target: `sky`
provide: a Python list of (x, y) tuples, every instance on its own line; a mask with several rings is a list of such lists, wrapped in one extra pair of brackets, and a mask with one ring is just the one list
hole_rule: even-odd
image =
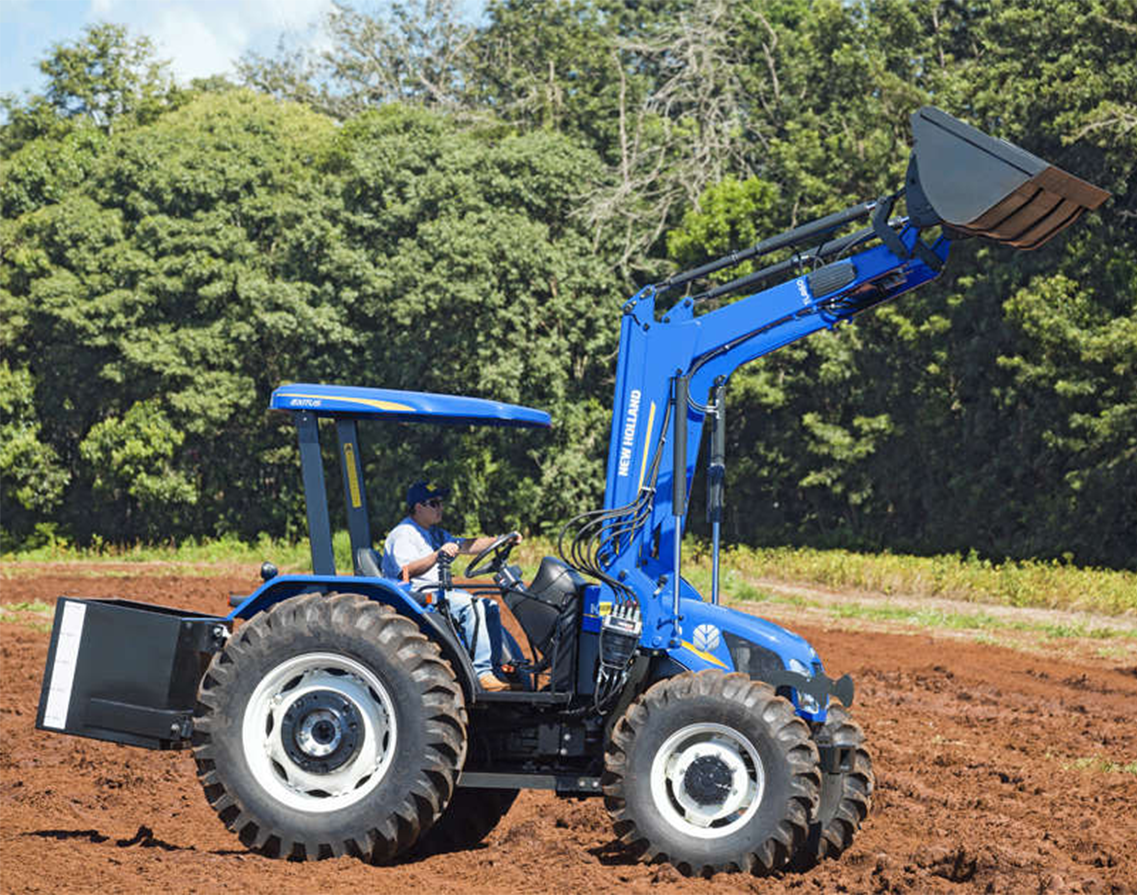
[[(159, 57), (170, 61), (173, 73), (184, 83), (195, 77), (232, 73), (234, 61), (247, 51), (273, 54), (282, 31), (292, 32), (297, 40), (320, 41), (320, 35), (314, 25), (331, 6), (331, 0), (0, 0), (0, 92), (23, 96), (24, 91), (41, 92), (46, 84), (37, 66), (54, 44), (75, 42), (86, 24), (110, 22), (127, 26), (132, 37), (148, 36), (158, 45)], [(459, 6), (471, 11), (482, 4), (476, 0), (464, 0)], [(364, 10), (380, 5), (373, 2), (361, 4)]]

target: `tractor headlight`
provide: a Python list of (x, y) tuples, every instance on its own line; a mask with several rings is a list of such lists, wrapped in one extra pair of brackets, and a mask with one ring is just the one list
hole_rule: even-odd
[[(820, 711), (820, 706), (817, 700), (812, 696), (798, 689), (796, 692), (798, 704), (801, 709), (814, 715)], [(789, 670), (802, 675), (808, 678), (812, 678), (812, 673), (809, 667), (799, 660), (792, 657), (789, 661)]]

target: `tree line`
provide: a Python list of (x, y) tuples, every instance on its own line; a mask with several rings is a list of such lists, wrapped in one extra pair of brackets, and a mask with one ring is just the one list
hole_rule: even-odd
[(544, 407), (555, 419), (551, 433), (372, 425), (365, 434), (367, 480), (377, 535), (398, 516), (405, 482), (419, 471), (455, 483), (450, 526), (548, 532), (601, 499), (621, 300), (643, 284), (902, 185), (911, 110), (929, 102), (1113, 192), (1107, 205), (1035, 254), (965, 240), (938, 282), (861, 317), (856, 326), (817, 335), (737, 371), (728, 390), (727, 540), (1056, 559), (1137, 568), (1137, 209), (1131, 184), (1137, 152), (1137, 37), (1131, 0), (643, 0), (491, 0), (480, 24), (462, 21), (450, 0), (421, 0), (372, 14), (342, 3), (328, 13), (320, 52), (285, 34), (275, 54), (242, 58), (236, 78), (176, 83), (148, 40), (106, 23), (50, 50), (41, 65), (49, 86), (42, 94), (0, 98), (7, 120), (0, 128), (0, 513), (5, 548), (49, 538), (163, 541), (191, 536), (304, 534), (297, 446), (286, 416), (266, 410), (269, 392), (284, 381), (317, 381), (469, 394)]

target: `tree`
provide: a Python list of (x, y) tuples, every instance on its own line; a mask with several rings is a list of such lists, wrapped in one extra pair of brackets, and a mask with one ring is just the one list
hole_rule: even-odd
[(466, 75), (465, 53), (474, 28), (461, 20), (455, 0), (411, 0), (405, 3), (391, 3), (385, 16), (362, 12), (345, 3), (336, 2), (321, 23), (332, 48), (316, 51), (294, 45), (294, 35), (282, 35), (274, 57), (249, 52), (238, 64), (238, 73), (246, 85), (281, 98), (304, 102), (341, 120), (363, 111), (396, 102), (416, 103), (431, 108), (457, 109), (465, 105)]
[[(335, 247), (327, 206), (336, 201), (318, 180), (318, 163), (335, 130), (330, 119), (244, 92), (206, 95), (150, 125), (118, 132), (80, 180), (5, 224), (8, 237), (0, 281), (9, 310), (5, 352), (33, 372), (39, 393), (52, 398), (36, 401), (42, 440), (53, 446), (72, 476), (60, 515), (78, 538), (109, 531), (125, 539), (197, 532), (281, 530), (297, 495), (287, 450), (282, 454), (263, 418), (266, 395), (286, 375), (331, 378), (333, 367), (325, 347), (351, 344), (325, 265)], [(11, 184), (31, 183), (41, 155), (33, 143), (15, 157), (8, 172)]]
[(102, 23), (83, 27), (83, 36), (73, 42), (56, 43), (48, 57), (39, 63), (39, 68), (49, 81), (45, 93), (20, 100), (9, 93), (0, 98), (0, 107), (4, 108), (9, 121), (0, 130), (0, 151), (5, 158), (36, 137), (65, 133), (69, 125), (86, 122), (110, 134), (123, 120), (133, 124), (145, 124), (180, 101), (180, 96), (166, 62), (157, 58), (154, 43), (147, 37), (131, 38), (125, 26)]
[(457, 500), (472, 528), (480, 512), (480, 527), (554, 525), (579, 506), (600, 502), (606, 412), (598, 399), (612, 389), (608, 360), (618, 321), (619, 289), (597, 260), (582, 225), (572, 217), (573, 198), (600, 164), (592, 153), (553, 133), (514, 134), (499, 126), (468, 128), (439, 113), (389, 106), (349, 121), (341, 131), (332, 168), (343, 181), (345, 238), (359, 261), (339, 287), (355, 329), (365, 337), (353, 364), (340, 380), (475, 395), (545, 407), (558, 423), (550, 435), (480, 430), (440, 435), (434, 426), (409, 426), (385, 439), (372, 453), (369, 479), (389, 483), (375, 496), (377, 520), (395, 518), (405, 485), (394, 486), (424, 462), (455, 484)]
[[(593, 154), (554, 134), (515, 135), (498, 124), (471, 131), (439, 113), (390, 105), (339, 127), (308, 109), (241, 91), (203, 95), (152, 124), (116, 133), (81, 165), (84, 174), (45, 192), (38, 175), (46, 152), (32, 143), (10, 160), (7, 199), (17, 216), (4, 223), (4, 349), (37, 389), (26, 427), (45, 450), (19, 455), (62, 468), (70, 479), (51, 511), (79, 539), (110, 532), (124, 540), (225, 532), (295, 534), (303, 522), (294, 433), (282, 415), (264, 413), (268, 394), (284, 381), (346, 382), (469, 393), (549, 407), (559, 422), (552, 436), (415, 429), (389, 443), (376, 440), (368, 469), (377, 482), (406, 478), (427, 462), (460, 483), (468, 514), (530, 526), (562, 516), (579, 503), (599, 500), (604, 410), (594, 396), (612, 388), (605, 356), (618, 316), (618, 293), (610, 276), (595, 271), (595, 255), (584, 231), (570, 216), (574, 194), (600, 164)], [(393, 515), (400, 488), (374, 488), (377, 520)], [(13, 535), (27, 535), (37, 519), (13, 515)], [(59, 150), (47, 155), (63, 171)]]

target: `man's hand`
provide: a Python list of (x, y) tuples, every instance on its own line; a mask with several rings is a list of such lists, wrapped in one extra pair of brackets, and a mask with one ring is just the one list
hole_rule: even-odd
[(459, 554), (459, 544), (455, 542), (449, 542), (439, 547), (438, 554), (445, 553), (452, 559)]

